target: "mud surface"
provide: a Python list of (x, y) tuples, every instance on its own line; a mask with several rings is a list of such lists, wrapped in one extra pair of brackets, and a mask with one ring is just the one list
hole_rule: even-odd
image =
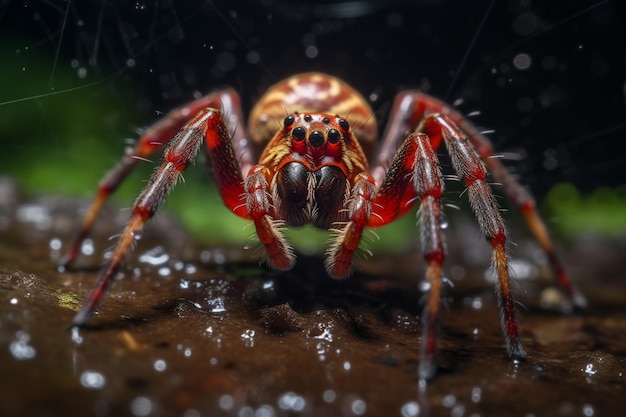
[(376, 254), (350, 279), (336, 282), (325, 275), (320, 257), (299, 256), (295, 270), (278, 274), (258, 265), (254, 250), (207, 248), (195, 243), (166, 215), (151, 223), (89, 329), (72, 332), (67, 327), (97, 276), (103, 253), (111, 244), (107, 237), (118, 232), (126, 213), (107, 208), (75, 271), (56, 272), (56, 264), (79, 221), (86, 203), (51, 197), (23, 200), (11, 182), (2, 180), (0, 204), (0, 416), (249, 416), (254, 417), (289, 416), (593, 416), (622, 415), (626, 401), (623, 373), (626, 365), (626, 258), (626, 238), (609, 242), (587, 236), (562, 246), (567, 268), (591, 301), (589, 310), (581, 315), (561, 314), (564, 306), (551, 281), (543, 256), (524, 231), (513, 230), (517, 297), (526, 308), (520, 310), (527, 361), (516, 365), (506, 359), (492, 286), (485, 274), (490, 256), (477, 231), (463, 219), (451, 219), (448, 232), (451, 255), (446, 267), (451, 281), (441, 330), (438, 377), (421, 391), (416, 374), (420, 348), (420, 256), (413, 254)]

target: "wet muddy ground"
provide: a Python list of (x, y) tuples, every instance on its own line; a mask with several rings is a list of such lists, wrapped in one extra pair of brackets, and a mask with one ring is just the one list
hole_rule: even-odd
[(516, 365), (507, 361), (488, 273), (489, 252), (475, 228), (462, 217), (451, 219), (448, 231), (450, 253), (447, 270), (450, 277), (441, 332), (438, 376), (423, 391), (418, 388), (417, 367), (420, 353), (419, 288), (422, 263), (415, 251), (394, 255), (378, 253), (348, 280), (335, 281), (326, 276), (319, 256), (299, 256), (296, 268), (288, 273), (271, 272), (258, 264), (253, 250), (207, 248), (193, 241), (169, 216), (161, 216), (150, 225), (127, 263), (124, 278), (117, 281), (88, 329), (72, 332), (67, 326), (96, 278), (109, 237), (119, 231), (127, 213), (107, 208), (75, 271), (56, 272), (56, 264), (78, 223), (86, 202), (54, 197), (22, 199), (11, 181), (2, 181), (0, 188), (0, 416), (240, 416), (245, 417), (298, 416), (600, 416), (623, 415), (626, 402), (624, 375), (626, 364), (626, 237), (609, 241), (586, 235), (561, 245), (567, 268), (589, 298), (590, 310), (580, 315), (563, 314), (564, 305), (553, 285), (543, 256), (524, 231), (514, 228), (513, 267), (518, 279), (516, 287), (528, 360)]

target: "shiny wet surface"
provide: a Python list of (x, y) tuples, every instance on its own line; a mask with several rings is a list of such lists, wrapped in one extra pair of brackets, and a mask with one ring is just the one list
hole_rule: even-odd
[(418, 387), (417, 369), (420, 347), (420, 276), (423, 266), (419, 256), (377, 254), (349, 279), (339, 282), (326, 277), (320, 257), (300, 255), (295, 270), (280, 274), (259, 266), (253, 250), (207, 248), (194, 242), (166, 215), (151, 223), (126, 264), (124, 278), (117, 280), (89, 328), (72, 332), (67, 326), (96, 278), (103, 251), (111, 245), (107, 237), (119, 231), (127, 213), (107, 208), (75, 271), (56, 272), (56, 264), (77, 225), (86, 203), (51, 197), (22, 199), (10, 181), (3, 181), (0, 195), (0, 416), (94, 415), (99, 416), (355, 416), (592, 416), (621, 415), (626, 402), (623, 372), (626, 364), (626, 286), (624, 282), (626, 237), (609, 242), (588, 236), (569, 243), (563, 251), (570, 273), (590, 299), (589, 312), (575, 316), (560, 313), (564, 306), (550, 280), (543, 256), (523, 232), (514, 231), (513, 268), (520, 281), (516, 285), (527, 360), (515, 365), (506, 359), (492, 286), (485, 274), (490, 255), (474, 227), (462, 219), (451, 219), (448, 230), (450, 255), (447, 267), (450, 277), (441, 332), (437, 376), (424, 390)]

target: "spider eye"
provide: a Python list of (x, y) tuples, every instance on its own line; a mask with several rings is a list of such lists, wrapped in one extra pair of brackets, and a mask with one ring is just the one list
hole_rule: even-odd
[(324, 143), (324, 136), (321, 132), (316, 130), (311, 133), (309, 137), (309, 142), (312, 146), (316, 148), (320, 146)]
[(329, 143), (334, 144), (338, 143), (341, 139), (341, 135), (339, 131), (335, 129), (332, 129), (328, 131), (328, 139)]
[(306, 130), (302, 127), (296, 127), (292, 132), (292, 137), (294, 140), (299, 142), (305, 139), (306, 135)]
[(295, 116), (293, 115), (288, 115), (290, 116), (285, 117), (284, 122), (284, 127), (288, 127), (292, 125), (295, 121)]
[(348, 121), (345, 119), (340, 119), (339, 122), (338, 122), (341, 128), (347, 131), (348, 130), (350, 129), (350, 125)]

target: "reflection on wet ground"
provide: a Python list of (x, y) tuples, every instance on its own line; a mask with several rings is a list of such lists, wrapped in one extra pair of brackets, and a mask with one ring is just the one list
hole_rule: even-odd
[(589, 297), (592, 308), (583, 315), (562, 315), (563, 302), (550, 281), (545, 262), (537, 246), (515, 231), (514, 264), (518, 298), (526, 307), (520, 311), (528, 360), (516, 365), (506, 360), (488, 268), (489, 255), (473, 225), (460, 218), (450, 218), (447, 305), (441, 332), (438, 377), (424, 390), (418, 389), (417, 368), (420, 346), (420, 257), (415, 254), (377, 255), (350, 279), (336, 282), (326, 276), (320, 258), (300, 256), (295, 270), (278, 274), (259, 266), (252, 251), (205, 248), (189, 239), (181, 228), (164, 215), (150, 225), (128, 262), (123, 279), (118, 280), (88, 329), (71, 332), (67, 326), (95, 279), (110, 236), (118, 231), (126, 214), (109, 208), (91, 239), (84, 246), (79, 270), (59, 273), (54, 268), (85, 206), (74, 201), (48, 197), (21, 201), (12, 182), (2, 181), (0, 188), (0, 416), (94, 415), (99, 416), (341, 416), (594, 416), (621, 415), (626, 402), (623, 373), (626, 365), (626, 294), (624, 282), (626, 238), (609, 242), (588, 236), (567, 244), (566, 259), (572, 275)]

